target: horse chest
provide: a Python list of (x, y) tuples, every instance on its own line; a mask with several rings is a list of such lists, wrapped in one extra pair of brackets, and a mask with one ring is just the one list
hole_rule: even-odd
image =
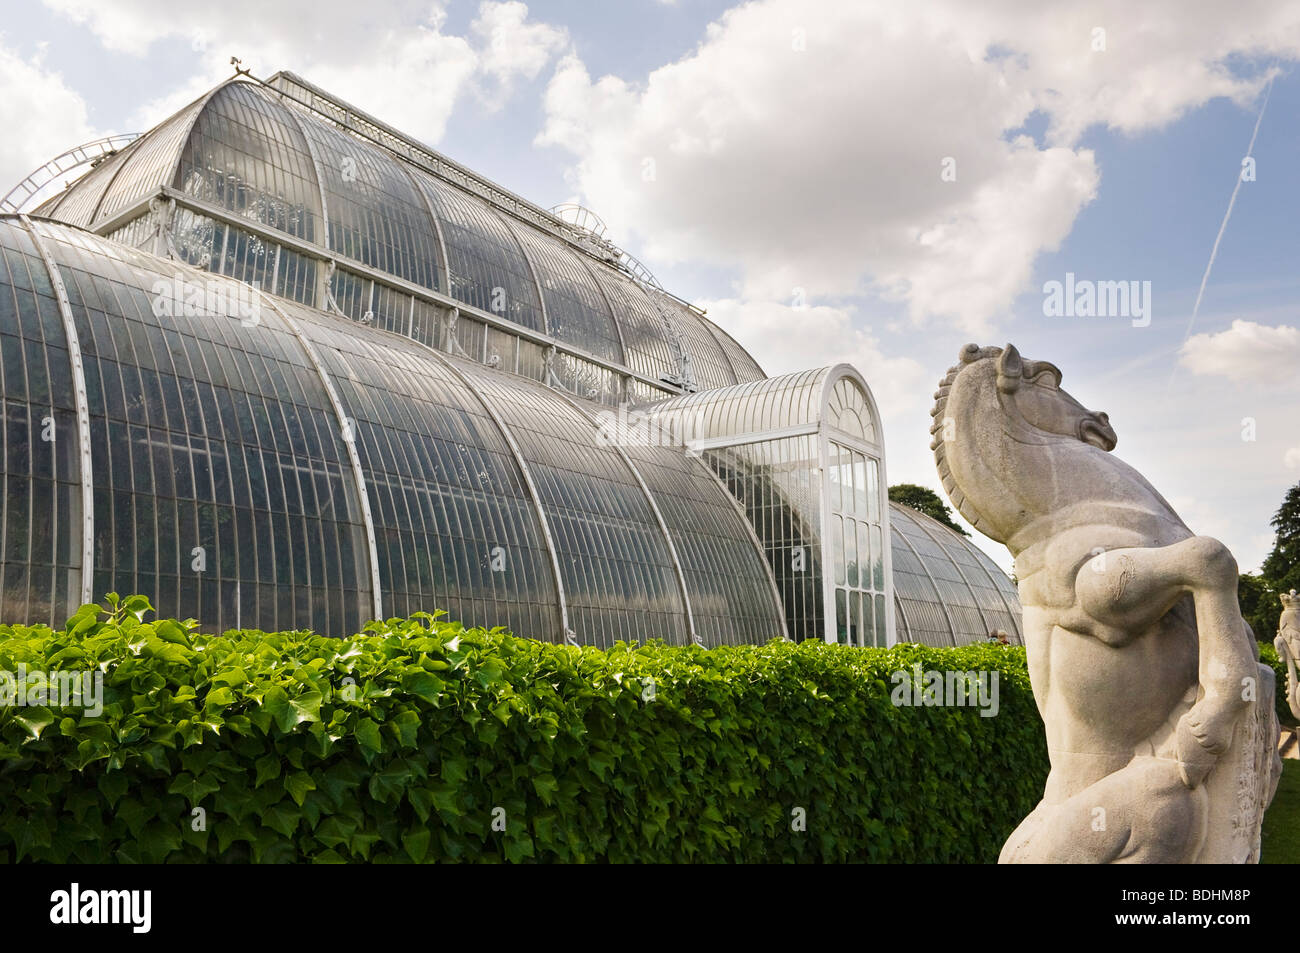
[[(1096, 743), (1105, 748), (1125, 749), (1156, 732), (1195, 681), (1195, 653), (1189, 651), (1172, 620), (1158, 623), (1139, 637), (1122, 643), (1107, 642), (1087, 632), (1065, 626), (1058, 613), (1027, 608), (1024, 614), (1029, 673), (1052, 744), (1070, 750), (1085, 750)], [(1122, 704), (1127, 716), (1115, 721), (1107, 716)]]

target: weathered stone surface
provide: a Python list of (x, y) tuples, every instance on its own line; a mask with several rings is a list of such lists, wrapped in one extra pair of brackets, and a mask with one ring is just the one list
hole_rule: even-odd
[(1279, 631), (1274, 644), (1288, 671), (1287, 692), (1287, 703), (1293, 715), (1300, 720), (1300, 678), (1297, 674), (1297, 667), (1300, 663), (1300, 595), (1293, 589), (1289, 593), (1280, 595), (1283, 609), (1279, 622)]
[(1259, 662), (1256, 643), (1237, 606), (1237, 563), (1221, 542), (1194, 534), (1141, 474), (1110, 453), (1117, 441), (1106, 414), (1089, 411), (1060, 388), (1061, 372), (1048, 362), (1023, 359), (1016, 349), (967, 345), (935, 395), (933, 447), (942, 484), (956, 508), (980, 531), (1007, 546), (1015, 559), (1031, 679), (1046, 731), (1051, 768), (1043, 799), (1004, 844), (1001, 862), (1257, 862), (1260, 824), (1280, 774), (1273, 673)]

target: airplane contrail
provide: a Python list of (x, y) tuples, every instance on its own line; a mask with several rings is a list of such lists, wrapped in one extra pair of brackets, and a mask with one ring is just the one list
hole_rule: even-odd
[[(1183, 339), (1184, 344), (1189, 337), (1194, 323), (1197, 317), (1211, 271), (1243, 181), (1241, 171), (1239, 170), (1229, 203), (1212, 248), (1206, 268), (1203, 274), (1194, 305)], [(1271, 91), (1271, 87), (1276, 74), (1272, 72), (1265, 89), (1265, 96), (1255, 124), (1246, 154), (1248, 157), (1253, 155), (1254, 147)]]

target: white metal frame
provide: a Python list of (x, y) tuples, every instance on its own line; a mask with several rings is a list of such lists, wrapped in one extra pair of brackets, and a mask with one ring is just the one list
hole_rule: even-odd
[(141, 136), (140, 132), (109, 136), (76, 146), (51, 159), (32, 172), (10, 190), (0, 201), (0, 213), (22, 213), (27, 205), (58, 177), (116, 154)]
[[(886, 645), (892, 646), (897, 643), (892, 562), (892, 534), (888, 496), (888, 486), (882, 424), (878, 408), (867, 382), (857, 370), (848, 364), (835, 365), (825, 377), (818, 410), (818, 440), (822, 488), (820, 511), (822, 523), (821, 543), (823, 572), (824, 638), (829, 644), (837, 641), (833, 547), (829, 532), (833, 513), (830, 497), (829, 444), (832, 439), (838, 444), (862, 453), (877, 463), (879, 478), (879, 500), (884, 582)], [(877, 442), (873, 444), (839, 430), (832, 430), (827, 422), (830, 397), (836, 384), (843, 378), (849, 378), (861, 391), (867, 401)]]
[(79, 339), (66, 290), (60, 271), (42, 237), (38, 226), (26, 214), (20, 214), (19, 218), (29, 234), (46, 267), (56, 298), (63, 322), (71, 367), (78, 428), (82, 513), (82, 537), (80, 597), (82, 605), (94, 601), (93, 584), (94, 560), (94, 514), (93, 471), (88, 400), (83, 361)]
[[(178, 207), (212, 219), (224, 225), (239, 229), (266, 242), (283, 246), (317, 262), (318, 271), (341, 266), (361, 278), (376, 280), (390, 288), (444, 309), (454, 308), (482, 323), (544, 347), (551, 346), (560, 351), (618, 374), (627, 375), (662, 392), (665, 400), (685, 393), (681, 389), (553, 337), (546, 331), (538, 331), (461, 301), (448, 294), (421, 286), (398, 276), (379, 271), (361, 262), (248, 219), (239, 218), (223, 207), (187, 195), (169, 186), (165, 186), (89, 229), (95, 234), (106, 236), (148, 211), (149, 201), (155, 198), (175, 199)], [(313, 304), (319, 310), (331, 310), (327, 305)], [(525, 261), (532, 267), (531, 260), (525, 256)]]

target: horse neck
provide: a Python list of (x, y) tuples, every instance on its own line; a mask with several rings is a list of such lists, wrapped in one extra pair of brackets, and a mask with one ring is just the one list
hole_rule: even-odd
[(953, 441), (945, 441), (940, 427), (935, 448), (936, 463), (942, 484), (954, 506), (976, 529), (998, 542), (1006, 542), (1025, 518), (1023, 470), (1018, 464), (1015, 442), (1001, 425), (1001, 412), (997, 429), (991, 432), (986, 421), (976, 419), (977, 412), (984, 412), (987, 405), (976, 392), (963, 399), (963, 393), (955, 392), (950, 395), (945, 409), (952, 422)]

